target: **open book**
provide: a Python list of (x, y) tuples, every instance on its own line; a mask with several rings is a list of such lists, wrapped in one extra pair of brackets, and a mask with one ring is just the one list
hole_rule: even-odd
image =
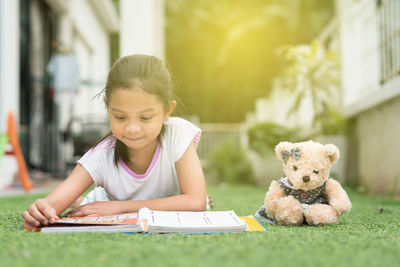
[[(110, 233), (117, 232), (161, 233), (205, 233), (240, 232), (248, 230), (249, 221), (254, 225), (250, 218), (242, 219), (237, 216), (234, 211), (218, 211), (196, 212), (160, 211), (156, 211), (145, 208), (141, 208), (138, 213), (134, 213), (97, 217), (78, 217), (62, 218), (51, 225), (40, 228), (42, 233), (64, 233), (87, 232), (106, 232)], [(260, 224), (260, 230), (265, 230)]]

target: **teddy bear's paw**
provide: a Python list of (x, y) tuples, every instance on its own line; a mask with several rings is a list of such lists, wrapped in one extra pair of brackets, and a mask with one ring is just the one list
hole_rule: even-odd
[(338, 217), (336, 212), (331, 206), (324, 204), (315, 204), (307, 207), (306, 211), (304, 213), (306, 220), (309, 225), (318, 225), (333, 224), (337, 224), (338, 222)]
[(275, 181), (272, 181), (270, 185), (269, 189), (266, 194), (264, 202), (264, 206), (266, 207), (266, 212), (267, 216), (271, 218), (275, 218), (275, 215), (279, 199), (283, 198), (285, 195), (282, 189), (279, 184)]
[(276, 211), (275, 218), (278, 223), (282, 225), (301, 225), (303, 222), (303, 210), (301, 205), (299, 201), (294, 198), (293, 196), (288, 196), (290, 197), (286, 197), (279, 200)]

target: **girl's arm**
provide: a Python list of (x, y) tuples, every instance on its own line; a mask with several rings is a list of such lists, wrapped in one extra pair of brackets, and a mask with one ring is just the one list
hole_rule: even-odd
[(206, 187), (203, 173), (198, 156), (194, 147), (193, 143), (191, 143), (181, 158), (176, 163), (176, 167), (181, 194), (165, 198), (150, 200), (107, 201), (96, 202), (81, 206), (73, 211), (69, 212), (68, 216), (106, 215), (110, 214), (136, 212), (143, 207), (156, 210), (174, 210), (197, 211), (203, 211), (206, 207)]
[(33, 230), (41, 225), (46, 225), (55, 221), (61, 213), (79, 197), (93, 182), (92, 178), (86, 170), (82, 166), (78, 164), (66, 180), (62, 183), (52, 192), (48, 196), (43, 199), (39, 199), (35, 201), (22, 214), (23, 219), (24, 217), (23, 228)]

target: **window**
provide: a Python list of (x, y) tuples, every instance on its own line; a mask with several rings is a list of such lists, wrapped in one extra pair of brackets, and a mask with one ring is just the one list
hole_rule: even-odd
[(383, 84), (392, 79), (400, 75), (400, 0), (376, 0), (377, 6), (379, 29), (378, 27), (379, 32), (380, 66), (380, 83)]

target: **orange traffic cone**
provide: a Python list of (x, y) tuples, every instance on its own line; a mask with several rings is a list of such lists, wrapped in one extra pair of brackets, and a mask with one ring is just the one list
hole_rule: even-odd
[(11, 154), (12, 154), (16, 157), (18, 166), (18, 171), (21, 183), (25, 191), (28, 192), (32, 189), (32, 183), (29, 177), (28, 171), (26, 165), (19, 142), (17, 126), (14, 119), (12, 112), (8, 112), (7, 125), (7, 130), (8, 142), (11, 144), (12, 148)]

